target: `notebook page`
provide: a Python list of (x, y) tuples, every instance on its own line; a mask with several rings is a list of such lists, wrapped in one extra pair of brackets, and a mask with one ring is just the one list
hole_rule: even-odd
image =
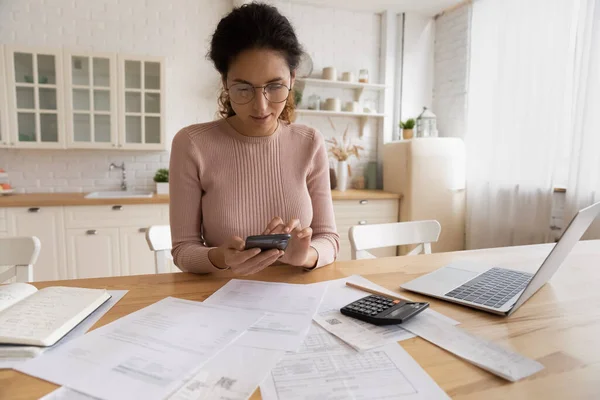
[[(0, 313), (0, 342), (8, 343), (39, 344), (34, 341), (42, 341), (47, 338), (100, 299), (107, 296), (106, 291), (102, 289), (91, 289), (64, 287), (49, 287), (39, 291)], [(81, 319), (85, 318), (84, 314)]]
[(14, 283), (6, 285), (0, 285), (0, 312), (6, 309), (12, 305), (16, 303), (22, 299), (36, 292), (37, 292), (37, 288), (32, 285), (25, 283)]

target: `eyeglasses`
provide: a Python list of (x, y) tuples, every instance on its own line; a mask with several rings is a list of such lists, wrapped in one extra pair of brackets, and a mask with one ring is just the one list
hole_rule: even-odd
[(262, 86), (256, 86), (246, 83), (236, 83), (227, 89), (231, 102), (240, 105), (248, 104), (255, 98), (256, 89), (263, 89), (262, 92), (267, 100), (272, 103), (281, 103), (286, 101), (289, 95), (291, 89), (285, 85), (280, 83), (272, 83)]

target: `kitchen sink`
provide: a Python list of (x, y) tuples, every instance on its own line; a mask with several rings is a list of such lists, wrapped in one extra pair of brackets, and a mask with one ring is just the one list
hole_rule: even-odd
[(106, 199), (129, 198), (150, 198), (153, 196), (153, 192), (143, 191), (99, 191), (97, 192), (92, 192), (86, 195), (85, 198), (90, 199)]

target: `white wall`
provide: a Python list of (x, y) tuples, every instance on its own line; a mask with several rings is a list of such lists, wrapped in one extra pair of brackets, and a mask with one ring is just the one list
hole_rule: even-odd
[[(218, 77), (210, 62), (205, 59), (210, 37), (220, 18), (232, 9), (232, 0), (174, 0), (170, 2), (159, 0), (99, 0), (93, 1), (53, 0), (2, 0), (0, 4), (0, 43), (96, 51), (118, 52), (166, 56), (166, 128), (169, 141), (180, 128), (190, 124), (215, 119)], [(130, 186), (139, 189), (153, 189), (152, 177), (156, 169), (168, 165), (169, 152), (138, 152), (55, 150), (16, 150), (0, 149), (0, 167), (8, 171), (12, 185), (26, 192), (68, 192), (119, 189), (120, 176), (118, 171), (108, 172), (110, 162), (125, 162), (129, 172)], [(378, 82), (379, 75), (380, 16), (369, 12), (341, 11), (323, 7), (291, 4), (287, 1), (271, 1), (292, 21), (303, 44), (314, 60), (315, 74), (319, 74), (322, 66), (335, 65), (339, 71), (369, 69), (372, 82)], [(370, 122), (370, 132), (359, 142), (367, 149), (361, 162), (353, 161), (355, 176), (361, 173), (362, 165), (369, 160), (376, 160), (378, 127), (376, 122)], [(335, 135), (327, 119), (312, 117), (297, 120), (317, 128), (326, 136)], [(334, 122), (340, 135), (348, 124), (354, 137), (358, 135), (358, 121), (354, 119), (336, 118)], [(318, 89), (323, 98), (341, 93)], [(351, 100), (351, 92), (342, 93), (343, 98)]]
[(435, 36), (435, 60), (433, 102), (433, 110), (437, 117), (437, 125), (440, 136), (464, 138), (466, 122), (468, 76), (471, 5), (463, 5), (463, 6), (442, 15), (436, 19)]
[(403, 66), (402, 75), (402, 91), (401, 112), (403, 121), (410, 118), (415, 118), (421, 113), (424, 106), (432, 108), (432, 99), (434, 76), (434, 57), (435, 23), (433, 18), (411, 13), (405, 13)]
[[(323, 67), (335, 66), (339, 76), (343, 71), (352, 71), (357, 78), (360, 69), (368, 69), (370, 82), (380, 83), (381, 15), (364, 11), (350, 11), (292, 3), (284, 1), (270, 1), (291, 21), (302, 44), (313, 60), (313, 72), (311, 76), (317, 78), (321, 77)], [(332, 129), (329, 120), (323, 117), (312, 117), (302, 116), (295, 121), (315, 127), (327, 137), (342, 135), (348, 125), (349, 133), (355, 142), (366, 148), (360, 160), (352, 159), (350, 163), (354, 179), (363, 173), (363, 168), (368, 161), (377, 161), (377, 139), (383, 126), (375, 118), (369, 121), (363, 137), (359, 138), (359, 119), (338, 117), (332, 118), (336, 131)], [(328, 97), (339, 97), (342, 102), (353, 100), (353, 91), (311, 86), (307, 86), (304, 91), (303, 102), (312, 94), (318, 94), (322, 100)], [(379, 105), (378, 92), (365, 91), (361, 99)]]

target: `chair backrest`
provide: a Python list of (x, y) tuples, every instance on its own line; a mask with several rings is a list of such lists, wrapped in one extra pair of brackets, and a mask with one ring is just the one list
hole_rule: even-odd
[(146, 240), (151, 250), (154, 251), (155, 259), (155, 270), (156, 274), (169, 272), (169, 261), (171, 258), (170, 252), (172, 247), (170, 227), (169, 225), (155, 225), (149, 227), (146, 232)]
[(437, 220), (425, 220), (423, 221), (416, 221), (380, 224), (360, 225), (351, 227), (349, 231), (349, 236), (351, 247), (352, 260), (371, 258), (375, 258), (375, 256), (365, 250), (375, 249), (385, 247), (418, 244), (408, 255), (414, 255), (422, 253), (431, 254), (431, 243), (437, 242), (442, 228)]
[(5, 237), (0, 239), (0, 267), (10, 267), (0, 273), (0, 283), (4, 282), (15, 277), (17, 282), (33, 282), (33, 266), (37, 260), (41, 246), (40, 240), (36, 237)]

